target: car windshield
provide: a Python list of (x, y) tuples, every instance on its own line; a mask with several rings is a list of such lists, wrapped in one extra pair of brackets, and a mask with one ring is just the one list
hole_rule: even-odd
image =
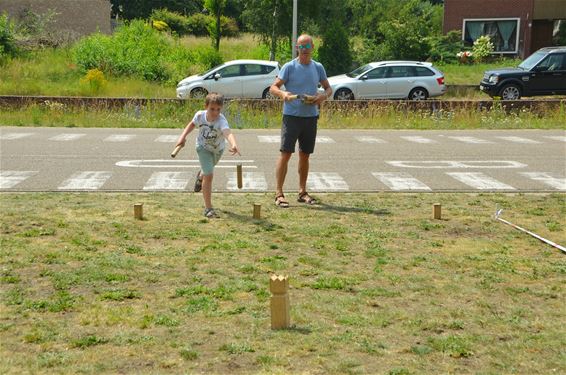
[(214, 70), (220, 67), (221, 66), (217, 66), (215, 67), (214, 67), (208, 70), (203, 73), (199, 74), (199, 76), (205, 76), (207, 75)]
[(536, 52), (530, 56), (521, 63), (518, 67), (524, 70), (531, 70), (537, 62), (538, 63), (546, 54), (543, 52)]
[(356, 77), (365, 72), (373, 68), (370, 64), (368, 64), (361, 67), (360, 67), (349, 73), (346, 73), (347, 76), (352, 78), (355, 77)]

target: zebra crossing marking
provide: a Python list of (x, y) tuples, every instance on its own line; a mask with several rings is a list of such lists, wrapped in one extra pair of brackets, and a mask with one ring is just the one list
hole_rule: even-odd
[(525, 144), (540, 144), (541, 142), (526, 138), (515, 136), (496, 136), (496, 138), (502, 139), (511, 142)]
[(516, 190), (515, 188), (509, 185), (503, 183), (483, 173), (479, 172), (471, 172), (467, 173), (461, 172), (447, 172), (446, 174), (459, 181), (469, 186), (479, 190)]
[(336, 143), (335, 140), (330, 137), (324, 136), (317, 136), (316, 139), (316, 143), (326, 144), (335, 143)]
[(126, 142), (131, 140), (135, 138), (136, 136), (137, 135), (125, 134), (115, 134), (109, 136), (102, 141), (107, 142)]
[(449, 136), (449, 138), (462, 142), (466, 143), (475, 144), (490, 144), (494, 142), (474, 137), (468, 136)]
[(315, 191), (348, 191), (349, 187), (342, 177), (337, 173), (329, 172), (311, 172), (308, 174), (307, 185), (307, 189)]
[(355, 136), (357, 137), (353, 137), (358, 141), (364, 143), (377, 144), (379, 144), (388, 143), (382, 139), (376, 137), (370, 136)]
[(82, 172), (78, 172), (73, 175), (62, 183), (58, 188), (60, 190), (96, 190), (103, 186), (103, 184), (112, 176), (111, 172), (103, 171), (86, 171)]
[(60, 142), (74, 141), (79, 139), (85, 136), (87, 134), (69, 133), (64, 133), (57, 135), (50, 138), (47, 140), (54, 141), (62, 141)]
[(566, 190), (566, 178), (553, 177), (550, 173), (540, 172), (521, 172), (520, 174), (533, 180), (542, 182), (543, 183), (558, 190)]
[(372, 175), (392, 190), (396, 191), (405, 190), (410, 190), (431, 191), (432, 189), (417, 179), (413, 177), (409, 174), (404, 172), (372, 172)]
[(258, 135), (257, 138), (260, 143), (280, 143), (281, 138), (279, 137), (281, 136), (272, 136)]
[(5, 134), (1, 134), (0, 136), (0, 140), (15, 140), (20, 139), (31, 136), (35, 133), (7, 133)]
[(14, 187), (28, 178), (38, 173), (38, 171), (0, 171), (0, 189), (8, 189)]
[(143, 190), (147, 191), (152, 190), (184, 190), (189, 182), (191, 175), (189, 172), (154, 172), (143, 187)]
[(556, 140), (564, 142), (566, 142), (566, 136), (545, 136), (545, 138)]
[(179, 137), (175, 135), (161, 135), (154, 140), (154, 142), (169, 143), (173, 143), (177, 141)]
[(420, 136), (401, 136), (401, 138), (411, 142), (419, 143), (424, 144), (438, 143), (438, 141), (428, 138)]
[(242, 172), (242, 180), (243, 184), (242, 189), (238, 189), (237, 184), (237, 176), (236, 172), (230, 172), (226, 173), (227, 181), (226, 186), (227, 190), (232, 191), (244, 190), (263, 191), (267, 191), (268, 186), (267, 181), (264, 174), (260, 172)]

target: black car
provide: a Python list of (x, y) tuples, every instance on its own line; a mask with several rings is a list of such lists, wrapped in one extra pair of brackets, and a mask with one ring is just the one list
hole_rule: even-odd
[(546, 47), (540, 49), (526, 59), (516, 68), (505, 68), (486, 71), (480, 85), (480, 90), (486, 93), (492, 97), (496, 96), (500, 97), (504, 100), (516, 100), (524, 96), (551, 95), (562, 95), (566, 94), (566, 46), (558, 47)]

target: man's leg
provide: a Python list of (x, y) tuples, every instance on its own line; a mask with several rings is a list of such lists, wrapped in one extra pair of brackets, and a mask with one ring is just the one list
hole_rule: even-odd
[(305, 152), (299, 151), (298, 174), (299, 172), (299, 194), (306, 192), (306, 186), (309, 170), (309, 160), (310, 154)]
[(287, 172), (288, 167), (288, 163), (293, 153), (289, 152), (281, 151), (278, 159), (276, 165), (276, 196), (283, 195), (283, 187)]

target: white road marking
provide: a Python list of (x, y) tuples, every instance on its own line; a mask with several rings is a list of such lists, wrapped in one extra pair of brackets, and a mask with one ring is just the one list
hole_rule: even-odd
[(314, 172), (308, 173), (307, 185), (307, 189), (315, 191), (345, 191), (349, 190), (349, 186), (344, 180), (338, 173)]
[(85, 136), (85, 134), (68, 133), (65, 133), (49, 138), (50, 141), (72, 141), (76, 140)]
[(545, 136), (545, 138), (556, 140), (564, 142), (566, 142), (566, 136)]
[(414, 161), (387, 161), (385, 162), (395, 167), (408, 168), (415, 168), (440, 169), (457, 168), (461, 169), (470, 168), (494, 169), (511, 168), (522, 168), (527, 167), (527, 165), (516, 161), (496, 160), (478, 160), (462, 161), (440, 160), (422, 161), (416, 160)]
[(417, 143), (426, 144), (434, 143), (438, 143), (438, 142), (432, 139), (427, 138), (420, 136), (402, 136), (400, 137), (408, 141)]
[(524, 144), (538, 144), (542, 143), (531, 139), (515, 136), (498, 136), (495, 138), (498, 138), (511, 142), (519, 143)]
[(262, 143), (280, 143), (281, 139), (281, 137), (279, 136), (265, 136), (259, 135), (261, 136), (256, 136), (258, 137), (258, 141)]
[(452, 136), (448, 137), (457, 140), (461, 142), (473, 144), (489, 144), (494, 142), (492, 142), (479, 138), (468, 136)]
[[(116, 166), (124, 167), (147, 168), (200, 168), (199, 160), (165, 159), (154, 159), (152, 160), (126, 160), (115, 163)], [(220, 160), (219, 164), (216, 165), (215, 168), (235, 168), (236, 164), (254, 163), (254, 160), (235, 160)], [(243, 165), (243, 168), (248, 169), (253, 168), (257, 168), (257, 166), (249, 165)]]
[(479, 190), (515, 190), (515, 188), (509, 185), (503, 183), (491, 177), (480, 172), (465, 173), (455, 172), (447, 172), (447, 174), (457, 180), (471, 187), (475, 188)]
[(332, 138), (325, 136), (317, 136), (316, 139), (316, 143), (335, 143), (335, 142)]
[(226, 186), (227, 190), (233, 191), (244, 190), (263, 191), (267, 191), (268, 185), (265, 176), (262, 172), (242, 172), (242, 189), (237, 189), (237, 176), (236, 172), (227, 172), (226, 176), (228, 180)]
[(156, 142), (169, 143), (173, 143), (177, 141), (179, 137), (175, 135), (162, 135), (158, 137), (153, 141)]
[(142, 190), (184, 190), (189, 182), (192, 175), (193, 179), (196, 175), (186, 172), (154, 172), (144, 186)]
[(28, 137), (33, 135), (35, 133), (8, 133), (0, 135), (0, 140), (14, 140), (23, 138)]
[(100, 188), (111, 176), (111, 172), (101, 171), (86, 171), (76, 173), (66, 180), (57, 188), (60, 190), (95, 190)]
[(38, 173), (38, 171), (0, 171), (0, 189), (8, 189), (13, 187), (22, 182), (28, 178)]
[(432, 189), (417, 179), (406, 173), (401, 172), (381, 173), (376, 172), (372, 172), (372, 175), (392, 190), (396, 191), (403, 190), (414, 190), (429, 191)]
[(378, 144), (382, 143), (386, 143), (386, 141), (382, 140), (382, 139), (370, 136), (355, 136), (357, 137), (353, 137), (360, 142), (365, 143)]
[(550, 173), (540, 172), (522, 172), (520, 174), (533, 180), (542, 182), (543, 183), (558, 190), (566, 190), (566, 178), (554, 177)]
[(113, 134), (115, 135), (111, 135), (104, 139), (104, 142), (126, 142), (131, 140), (136, 137), (135, 135), (123, 134)]

